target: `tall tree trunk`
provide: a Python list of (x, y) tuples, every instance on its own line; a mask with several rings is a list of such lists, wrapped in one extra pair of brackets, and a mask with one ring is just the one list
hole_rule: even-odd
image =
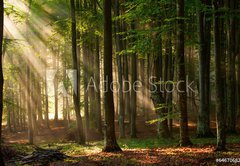
[[(82, 118), (80, 112), (80, 105), (79, 98), (80, 100), (79, 91), (79, 87), (80, 89), (79, 83), (79, 79), (80, 79), (78, 74), (76, 74), (76, 86), (74, 87), (75, 89), (73, 92), (74, 103), (74, 107), (76, 116), (77, 126), (77, 143), (81, 144), (85, 144), (85, 138), (83, 128)], [(79, 68), (77, 62), (77, 49), (76, 32), (76, 24), (75, 9), (75, 5), (74, 0), (71, 0), (71, 7), (72, 27), (72, 54), (73, 66), (74, 70), (78, 73), (79, 72), (78, 70)]]
[(31, 102), (31, 91), (30, 87), (31, 89), (30, 83), (31, 85), (31, 79), (30, 74), (31, 76), (30, 71), (30, 67), (28, 65), (29, 65), (31, 64), (27, 64), (27, 81), (28, 82), (27, 89), (27, 95), (26, 99), (27, 103), (27, 108), (28, 124), (28, 138), (29, 144), (33, 144), (33, 128), (32, 117)]
[[(165, 61), (165, 83), (167, 83), (166, 81), (172, 81), (173, 83), (173, 73), (174, 67), (173, 63), (172, 46), (172, 32), (168, 32), (166, 43)], [(173, 113), (173, 104), (172, 99), (173, 93), (169, 92), (165, 92), (165, 99), (167, 107), (166, 109), (167, 109), (166, 113), (168, 113), (168, 125), (169, 135), (173, 134), (172, 133), (172, 129)], [(167, 90), (170, 91), (174, 87), (172, 86), (174, 85), (170, 84), (166, 86)]]
[[(200, 78), (199, 77), (200, 91), (200, 108), (198, 114), (197, 137), (212, 137), (213, 135), (210, 129), (210, 98), (211, 100), (210, 93), (210, 65), (211, 45), (211, 23), (209, 19), (210, 15), (200, 9), (199, 14), (199, 24), (198, 22), (199, 30), (199, 41), (200, 45), (199, 58), (200, 62), (199, 66), (200, 66), (199, 74)], [(201, 4), (206, 5), (208, 7), (210, 7), (212, 2), (208, 1), (201, 0)]]
[[(136, 132), (136, 120), (137, 104), (137, 99), (136, 88), (134, 88), (135, 84), (137, 80), (137, 57), (136, 53), (133, 53), (131, 56), (131, 88), (131, 105), (130, 103), (131, 111), (131, 124), (130, 122), (131, 128), (130, 126), (131, 131), (130, 134), (131, 138), (135, 138), (137, 137)], [(131, 28), (133, 30), (135, 30), (135, 23), (132, 23)], [(134, 42), (135, 39), (133, 38), (132, 42)]]
[[(119, 116), (119, 136), (120, 138), (124, 138), (125, 136), (125, 127), (124, 122), (125, 116), (123, 98), (123, 87), (122, 76), (123, 78), (122, 71), (122, 60), (121, 62), (122, 56), (118, 54), (124, 49), (123, 46), (122, 36), (119, 34), (121, 31), (121, 27), (120, 22), (121, 21), (117, 20), (115, 22), (115, 35), (117, 58), (118, 77), (118, 85), (119, 83), (118, 92), (118, 100), (119, 106), (118, 104)], [(115, 6), (114, 10), (115, 14), (115, 17), (117, 17), (120, 15), (119, 6), (119, 0), (115, 0)]]
[(88, 62), (87, 58), (88, 59), (86, 44), (87, 43), (83, 42), (83, 66), (84, 64), (83, 68), (84, 86), (84, 108), (85, 124), (85, 132), (86, 140), (88, 140), (89, 130), (89, 108), (88, 91), (87, 92), (88, 84)]
[[(94, 64), (95, 68), (94, 72), (96, 85), (95, 96), (95, 106), (97, 113), (96, 115), (98, 120), (97, 121), (97, 127), (98, 131), (102, 136), (102, 125), (101, 108), (101, 104), (100, 87), (100, 55), (100, 47), (99, 36), (97, 35), (94, 37), (96, 38), (95, 47), (96, 47), (95, 62)], [(97, 16), (97, 0), (94, 0), (94, 12)]]
[(45, 81), (45, 114), (44, 112), (45, 116), (44, 115), (45, 119), (45, 124), (47, 129), (50, 129), (49, 120), (49, 108), (48, 93), (48, 85), (47, 80), (48, 82), (47, 78), (47, 74), (46, 72), (44, 83)]
[(11, 106), (12, 120), (13, 128), (13, 132), (16, 132), (16, 114), (15, 116), (16, 112), (15, 109), (16, 111), (15, 106), (15, 97), (13, 89), (13, 85), (12, 84), (11, 91), (11, 95), (12, 93), (11, 98)]
[(95, 66), (95, 75), (96, 87), (97, 89), (95, 93), (95, 96), (96, 100), (95, 98), (96, 103), (95, 104), (97, 111), (97, 124), (98, 134), (99, 132), (102, 136), (102, 123), (101, 108), (101, 104), (100, 87), (100, 61), (99, 57), (100, 53), (99, 46), (100, 48), (99, 42), (99, 38), (100, 37), (96, 36), (96, 49)]
[(105, 95), (104, 93), (105, 111), (105, 125), (104, 142), (104, 146), (103, 150), (104, 152), (108, 152), (121, 151), (121, 150), (117, 143), (115, 133), (114, 111), (113, 93), (111, 89), (111, 84), (113, 80), (113, 74), (112, 69), (113, 71), (112, 60), (112, 25), (111, 4), (111, 0), (104, 0), (104, 79), (107, 80), (107, 84), (105, 81), (104, 85), (104, 89)]
[(36, 88), (37, 94), (36, 93), (37, 110), (38, 124), (39, 128), (43, 123), (43, 119), (42, 110), (42, 103), (41, 96), (42, 98), (42, 93), (41, 89), (42, 89), (40, 80), (39, 83), (37, 80), (36, 84)]
[[(31, 101), (32, 101), (31, 94), (31, 71), (30, 66), (31, 64), (29, 60), (27, 60), (26, 68), (27, 84), (27, 95), (26, 99), (27, 105), (28, 123), (28, 138), (29, 144), (33, 144), (33, 127), (32, 118)], [(31, 9), (31, 6), (32, 0), (28, 0), (28, 5), (27, 3), (28, 9), (26, 20), (26, 26), (28, 29), (29, 25), (29, 17)], [(27, 41), (29, 38), (28, 34), (27, 35)], [(28, 33), (28, 31), (26, 32), (27, 33)]]
[(216, 83), (215, 81), (216, 89), (216, 107), (217, 127), (217, 145), (216, 150), (225, 150), (226, 139), (225, 126), (225, 108), (226, 110), (225, 103), (225, 89), (224, 85), (226, 80), (225, 77), (225, 59), (224, 52), (222, 47), (223, 39), (223, 21), (221, 17), (222, 15), (221, 11), (218, 10), (223, 7), (223, 0), (214, 0), (213, 3), (215, 12), (214, 17), (214, 32), (215, 52), (215, 67)]
[[(4, 4), (3, 0), (0, 0), (0, 148), (1, 150), (2, 144), (1, 146), (2, 140), (2, 123), (3, 107), (3, 86), (4, 82), (3, 73), (3, 65), (2, 61), (3, 57), (2, 45), (3, 43), (3, 37), (4, 21)], [(4, 166), (4, 164), (5, 166), (4, 161), (0, 150), (0, 164), (0, 165)]]
[(184, 19), (183, 21), (184, 15), (184, 0), (177, 0), (177, 17), (179, 18), (177, 21), (177, 37), (176, 54), (178, 70), (178, 81), (182, 81), (178, 88), (178, 109), (180, 112), (180, 146), (187, 146), (191, 144), (191, 142), (189, 138), (188, 127), (188, 118), (187, 103), (187, 99), (186, 80), (185, 68), (184, 51)]
[[(55, 103), (54, 101), (55, 107), (54, 107), (55, 109), (54, 119), (55, 125), (58, 121), (58, 74), (57, 74), (56, 73), (54, 80), (54, 95)], [(58, 73), (58, 57), (58, 53), (55, 53), (55, 55), (53, 55), (54, 70), (56, 70), (57, 72)]]
[[(230, 14), (231, 17), (229, 21), (228, 32), (228, 64), (227, 68), (228, 72), (227, 92), (228, 104), (228, 120), (227, 122), (228, 132), (232, 133), (236, 133), (236, 124), (237, 110), (236, 99), (237, 95), (236, 90), (236, 68), (235, 66), (236, 60), (236, 16), (231, 14)], [(228, 4), (229, 12), (233, 12), (235, 15), (235, 11), (237, 6), (236, 0), (231, 0), (233, 1), (229, 1)]]

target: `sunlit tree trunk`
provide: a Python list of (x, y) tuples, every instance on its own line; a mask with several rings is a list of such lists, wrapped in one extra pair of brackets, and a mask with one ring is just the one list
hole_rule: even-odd
[(179, 85), (178, 94), (178, 109), (180, 112), (180, 146), (186, 146), (191, 144), (189, 137), (188, 128), (188, 120), (187, 101), (186, 81), (185, 67), (184, 54), (184, 19), (183, 21), (184, 15), (184, 0), (177, 0), (177, 18), (178, 16), (177, 25), (177, 37), (176, 54), (178, 70), (178, 81), (182, 81), (184, 82)]
[(12, 119), (11, 117), (13, 126), (13, 132), (16, 132), (16, 113), (15, 109), (16, 111), (15, 104), (15, 95), (13, 89), (13, 85), (11, 88), (11, 111), (12, 115), (11, 113)]
[[(123, 86), (122, 77), (123, 79), (122, 70), (122, 56), (118, 54), (124, 49), (123, 46), (122, 36), (119, 34), (121, 31), (121, 27), (120, 22), (121, 21), (117, 20), (115, 22), (115, 35), (117, 58), (118, 77), (118, 81), (119, 85), (118, 89), (118, 103), (119, 117), (118, 119), (119, 123), (119, 136), (120, 138), (124, 138), (125, 136), (125, 129), (124, 120), (125, 116), (123, 98)], [(116, 17), (118, 17), (120, 15), (119, 6), (119, 0), (115, 0), (114, 8), (115, 16)]]
[[(66, 125), (67, 123), (67, 110), (66, 106), (67, 108), (66, 104), (67, 96), (69, 94), (65, 93), (67, 94), (63, 94), (63, 119), (65, 123)], [(68, 92), (68, 88), (65, 86), (66, 84), (67, 79), (66, 74), (66, 67), (67, 69), (66, 65), (66, 61), (65, 60), (63, 67), (63, 76), (64, 84), (64, 88), (66, 88), (66, 92)]]
[[(78, 74), (75, 75), (77, 80), (76, 90), (74, 92), (73, 90), (74, 107), (76, 116), (77, 126), (77, 133), (78, 137), (77, 138), (77, 143), (81, 144), (85, 144), (85, 135), (84, 135), (82, 119), (80, 112), (80, 105), (79, 98), (80, 100), (79, 91), (79, 87), (80, 89), (79, 83), (79, 79), (80, 79)], [(71, 11), (72, 23), (71, 28), (72, 26), (72, 55), (73, 65), (74, 71), (75, 69), (77, 73), (79, 72), (78, 70), (79, 68), (77, 62), (77, 49), (76, 32), (76, 24), (75, 9), (75, 5), (74, 0), (71, 0)]]
[(54, 70), (56, 70), (57, 72), (55, 77), (54, 78), (54, 101), (55, 99), (54, 103), (55, 107), (53, 108), (55, 108), (54, 121), (56, 123), (58, 122), (58, 52), (57, 54), (58, 50), (53, 50), (56, 51), (54, 55), (53, 56), (53, 61), (54, 65), (53, 63)]
[[(3, 87), (4, 83), (3, 72), (3, 62), (2, 64), (3, 54), (2, 48), (3, 40), (3, 35), (4, 19), (4, 4), (3, 0), (0, 0), (0, 150), (2, 146), (1, 144), (2, 142), (2, 123), (3, 107)], [(4, 166), (5, 165), (2, 155), (3, 157), (1, 150), (0, 153), (0, 165)]]
[(96, 36), (96, 49), (95, 66), (95, 75), (96, 89), (97, 87), (95, 94), (95, 96), (96, 100), (95, 98), (96, 104), (95, 102), (95, 107), (97, 111), (97, 124), (98, 134), (99, 132), (102, 136), (102, 125), (101, 108), (101, 104), (100, 87), (100, 62), (99, 58), (100, 52), (99, 48), (100, 46), (99, 42), (99, 38), (100, 37)]
[(45, 124), (47, 129), (50, 129), (49, 120), (49, 108), (48, 93), (48, 86), (47, 81), (48, 81), (47, 79), (47, 75), (45, 75), (45, 81), (44, 79), (45, 85), (45, 114), (44, 112), (45, 116), (44, 115), (45, 119)]
[(31, 103), (32, 119), (33, 131), (36, 136), (38, 134), (38, 130), (37, 115), (37, 95), (38, 97), (37, 92), (39, 90), (35, 89), (37, 88), (36, 85), (36, 77), (35, 73), (31, 72), (31, 89), (30, 87), (31, 95)]
[[(26, 100), (27, 108), (28, 124), (28, 138), (29, 144), (33, 144), (33, 126), (32, 117), (31, 101), (32, 101), (31, 94), (31, 84), (32, 86), (31, 77), (31, 71), (30, 66), (31, 64), (29, 60), (26, 60), (27, 64), (26, 63), (26, 68), (27, 86), (26, 84), (27, 91), (27, 95)], [(29, 21), (30, 18), (28, 17), (30, 16), (32, 0), (28, 0), (27, 2), (28, 10), (26, 18), (26, 24), (27, 32), (25, 33), (28, 33)], [(29, 38), (28, 34), (26, 34), (28, 40)]]
[(117, 143), (115, 133), (114, 111), (113, 93), (111, 90), (110, 84), (111, 84), (113, 80), (113, 76), (112, 55), (112, 25), (111, 4), (111, 0), (104, 0), (104, 79), (108, 81), (108, 84), (104, 83), (104, 87), (105, 95), (104, 93), (105, 113), (105, 121), (104, 146), (103, 150), (104, 152), (108, 152), (121, 151), (121, 150)]
[[(147, 62), (146, 69), (147, 67), (146, 76), (146, 81), (145, 79), (146, 83), (145, 81), (146, 88), (145, 92), (146, 96), (146, 100), (150, 99), (150, 94), (149, 92), (150, 88), (149, 79), (151, 75), (151, 71), (150, 58), (150, 54), (147, 55), (147, 59), (146, 64)], [(145, 121), (148, 121), (150, 119), (149, 114), (149, 105), (147, 105), (147, 108), (145, 116)]]
[[(83, 41), (82, 43), (83, 59), (83, 71), (84, 87), (84, 110), (85, 126), (85, 134), (86, 140), (88, 140), (89, 134), (89, 94), (87, 90), (88, 89), (89, 73), (88, 66), (89, 68), (88, 57), (88, 50), (86, 41)], [(87, 8), (87, 2), (88, 1), (84, 0), (83, 6), (85, 7), (83, 8)], [(86, 33), (81, 36), (85, 37)]]
[(42, 89), (40, 80), (38, 81), (37, 79), (36, 86), (37, 95), (36, 93), (37, 110), (38, 124), (39, 128), (43, 123), (43, 119), (42, 110), (42, 93), (41, 89)]
[(88, 140), (89, 130), (89, 108), (88, 91), (87, 92), (88, 84), (88, 60), (87, 55), (88, 57), (87, 52), (86, 44), (87, 43), (83, 42), (83, 66), (84, 64), (83, 68), (84, 90), (84, 109), (85, 125), (85, 132), (86, 140)]

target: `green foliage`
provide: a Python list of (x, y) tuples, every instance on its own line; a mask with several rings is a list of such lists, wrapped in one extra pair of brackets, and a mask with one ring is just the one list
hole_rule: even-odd
[(18, 8), (12, 4), (8, 2), (4, 2), (5, 5), (4, 10), (5, 14), (9, 17), (13, 18), (13, 21), (16, 23), (21, 23), (26, 19), (26, 15), (25, 12)]

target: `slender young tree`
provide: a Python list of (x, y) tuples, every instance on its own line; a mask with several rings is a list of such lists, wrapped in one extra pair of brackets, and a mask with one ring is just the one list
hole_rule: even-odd
[[(100, 45), (99, 36), (97, 35), (95, 35), (96, 40), (95, 43), (96, 52), (95, 57), (94, 69), (94, 73), (95, 77), (96, 85), (97, 90), (95, 92), (95, 107), (97, 111), (97, 125), (98, 133), (102, 135), (102, 125), (101, 108), (101, 103), (100, 86)], [(94, 0), (94, 12), (97, 16), (97, 0)]]
[[(83, 126), (82, 119), (80, 112), (80, 104), (79, 99), (80, 101), (79, 90), (80, 86), (79, 83), (79, 79), (80, 79), (78, 74), (75, 74), (76, 84), (75, 89), (73, 92), (74, 107), (76, 116), (77, 126), (77, 143), (81, 144), (85, 144), (85, 138), (83, 130)], [(79, 65), (77, 62), (77, 47), (76, 23), (75, 8), (75, 4), (74, 0), (71, 0), (71, 8), (72, 26), (71, 24), (72, 30), (72, 54), (73, 66), (74, 70), (78, 73), (79, 68), (78, 65)]]
[(191, 145), (191, 142), (189, 138), (188, 127), (188, 119), (187, 104), (187, 100), (186, 81), (185, 67), (184, 52), (184, 7), (185, 5), (184, 0), (177, 0), (177, 18), (178, 16), (177, 25), (177, 38), (176, 53), (178, 72), (178, 81), (182, 81), (184, 83), (179, 84), (178, 91), (178, 109), (180, 112), (180, 146), (186, 146)]
[[(32, 102), (31, 93), (31, 84), (32, 86), (31, 79), (31, 72), (30, 65), (31, 65), (29, 60), (27, 60), (26, 69), (27, 85), (27, 94), (26, 101), (27, 107), (28, 123), (28, 136), (29, 144), (33, 144), (33, 133), (34, 135), (33, 130), (33, 116), (31, 108), (31, 100)], [(26, 6), (28, 6), (28, 10), (26, 20), (26, 28), (30, 27), (29, 26), (29, 19), (31, 8), (32, 0), (27, 1), (28, 5)], [(29, 37), (27, 33), (27, 40), (29, 40)]]
[[(88, 140), (89, 130), (90, 125), (89, 122), (89, 93), (87, 89), (88, 89), (89, 73), (88, 69), (89, 65), (88, 60), (89, 62), (88, 54), (87, 45), (86, 41), (83, 40), (82, 44), (83, 60), (83, 71), (84, 93), (84, 110), (85, 126), (85, 132), (86, 140)], [(85, 1), (83, 1), (83, 5), (86, 10), (87, 7), (87, 2)], [(85, 33), (81, 35), (83, 37), (87, 34)]]
[(104, 83), (104, 92), (105, 116), (104, 146), (103, 150), (104, 152), (108, 152), (121, 151), (121, 149), (117, 143), (115, 133), (114, 112), (113, 92), (112, 92), (110, 83), (111, 84), (113, 79), (113, 75), (112, 70), (113, 70), (112, 61), (112, 24), (111, 3), (112, 5), (111, 0), (104, 0), (104, 79), (108, 81)]
[[(57, 73), (54, 79), (54, 100), (55, 110), (54, 119), (56, 125), (58, 121), (58, 76)], [(58, 50), (53, 50), (55, 51), (55, 55), (53, 55), (53, 65), (54, 69), (58, 71)]]
[[(3, 49), (2, 51), (3, 37), (4, 21), (4, 4), (3, 0), (0, 0), (0, 150), (2, 146), (1, 147), (2, 137), (2, 123), (3, 107), (3, 86), (4, 82), (3, 73), (3, 65), (2, 61), (3, 57)], [(5, 166), (4, 161), (2, 157), (1, 150), (0, 152), (0, 165)]]
[(45, 75), (45, 81), (44, 79), (45, 85), (45, 90), (44, 88), (45, 92), (45, 113), (44, 111), (45, 115), (44, 118), (45, 116), (45, 124), (47, 129), (50, 129), (49, 120), (49, 108), (48, 93), (48, 88), (47, 79), (47, 75)]
[[(125, 116), (123, 98), (123, 84), (122, 80), (123, 76), (122, 67), (122, 59), (121, 55), (117, 54), (124, 50), (123, 46), (122, 35), (118, 34), (121, 32), (121, 25), (119, 20), (116, 20), (115, 23), (115, 36), (116, 46), (117, 58), (118, 76), (119, 87), (118, 96), (119, 103), (118, 107), (119, 113), (119, 136), (120, 138), (124, 138), (125, 136), (125, 127), (124, 122)], [(120, 14), (119, 4), (119, 0), (115, 0), (114, 10), (115, 16), (116, 17), (118, 17)]]

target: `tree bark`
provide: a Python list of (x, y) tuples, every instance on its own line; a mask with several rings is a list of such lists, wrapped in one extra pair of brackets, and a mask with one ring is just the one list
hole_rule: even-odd
[[(198, 114), (197, 136), (200, 137), (212, 137), (213, 135), (210, 129), (210, 98), (211, 100), (210, 93), (210, 66), (211, 44), (211, 23), (209, 19), (210, 15), (200, 9), (199, 14), (198, 12), (199, 18), (199, 24), (198, 22), (199, 30), (199, 41), (200, 45), (199, 58), (199, 64), (200, 68), (199, 72), (200, 98), (200, 108)], [(211, 2), (209, 1), (201, 0), (202, 5), (206, 5), (206, 7), (210, 7), (211, 6)]]
[[(228, 56), (227, 73), (228, 75), (227, 88), (228, 86), (227, 91), (228, 111), (228, 119), (227, 124), (229, 134), (230, 133), (236, 133), (237, 110), (236, 99), (237, 95), (236, 83), (236, 66), (235, 68), (236, 58), (236, 20), (235, 12), (237, 6), (237, 2), (234, 0), (230, 1), (227, 3), (230, 14), (230, 17), (228, 25)], [(230, 13), (233, 12), (233, 14)]]
[[(76, 88), (73, 92), (74, 103), (74, 107), (76, 116), (77, 126), (77, 143), (81, 144), (85, 144), (85, 138), (83, 130), (82, 119), (80, 112), (80, 105), (79, 98), (80, 100), (79, 91), (79, 87), (80, 89), (79, 83), (79, 79), (80, 79), (78, 74), (76, 74), (76, 85), (75, 89)], [(78, 73), (79, 68), (77, 62), (77, 49), (76, 32), (76, 22), (75, 9), (75, 5), (74, 0), (71, 0), (71, 8), (72, 26), (71, 24), (72, 30), (72, 54), (73, 66), (74, 70)]]
[[(130, 129), (130, 134), (131, 138), (135, 138), (137, 137), (136, 132), (136, 121), (137, 105), (137, 98), (136, 89), (134, 87), (137, 80), (137, 57), (136, 53), (133, 53), (131, 56), (131, 88), (131, 102), (130, 106), (131, 112), (131, 121), (130, 125), (131, 125)], [(132, 23), (131, 28), (133, 30), (135, 30), (135, 23)], [(133, 38), (132, 42), (134, 42), (135, 39)]]
[(111, 84), (113, 79), (113, 75), (112, 70), (113, 70), (112, 61), (112, 25), (111, 4), (111, 0), (104, 0), (104, 79), (108, 81), (104, 83), (104, 87), (105, 95), (104, 93), (105, 111), (105, 125), (104, 142), (104, 146), (103, 151), (106, 152), (110, 152), (121, 151), (121, 150), (117, 143), (115, 133), (114, 111), (113, 93), (111, 89)]
[(225, 101), (225, 89), (224, 85), (226, 80), (225, 75), (226, 75), (225, 70), (225, 58), (223, 49), (222, 45), (224, 41), (223, 40), (223, 31), (222, 26), (223, 28), (223, 22), (222, 17), (221, 19), (222, 13), (218, 10), (223, 7), (223, 0), (214, 0), (213, 3), (215, 12), (214, 17), (214, 37), (215, 47), (214, 45), (215, 51), (215, 67), (216, 83), (215, 81), (216, 89), (216, 107), (217, 127), (217, 143), (216, 150), (225, 150), (226, 139), (225, 126), (225, 108), (226, 110)]
[[(32, 118), (31, 101), (32, 101), (31, 94), (31, 83), (32, 85), (31, 78), (31, 71), (30, 66), (31, 64), (29, 60), (27, 60), (26, 68), (27, 84), (27, 95), (26, 99), (27, 105), (28, 123), (28, 138), (29, 144), (33, 144), (33, 127)], [(31, 10), (31, 6), (32, 0), (29, 0), (27, 6), (28, 6), (28, 10), (26, 20), (26, 25), (28, 29), (29, 26), (29, 15)], [(27, 41), (29, 37), (28, 36), (27, 34)]]
[[(3, 41), (3, 37), (4, 21), (4, 4), (3, 0), (0, 0), (0, 148), (1, 150), (2, 145), (1, 147), (2, 137), (2, 123), (3, 107), (3, 87), (4, 83), (3, 72), (3, 61), (2, 63), (3, 55), (2, 47)], [(0, 150), (0, 164), (0, 165), (4, 166), (4, 164), (5, 166), (4, 161)]]
[(48, 87), (47, 80), (48, 82), (47, 77), (47, 75), (45, 75), (45, 81), (44, 79), (45, 85), (45, 117), (44, 115), (45, 119), (45, 124), (47, 129), (50, 129), (49, 120), (49, 109), (48, 94)]
[[(118, 77), (118, 81), (119, 85), (118, 89), (118, 100), (119, 120), (119, 137), (121, 138), (125, 138), (125, 126), (124, 122), (125, 116), (123, 98), (123, 86), (122, 77), (123, 79), (122, 70), (122, 56), (118, 54), (124, 49), (123, 46), (122, 36), (119, 34), (121, 31), (121, 25), (119, 20), (116, 20), (115, 23), (115, 35), (117, 58)], [(115, 17), (118, 17), (120, 14), (119, 4), (119, 0), (115, 0), (115, 6), (114, 10), (115, 14)]]
[(186, 146), (191, 145), (191, 142), (189, 138), (188, 127), (188, 120), (187, 101), (186, 81), (185, 67), (184, 52), (184, 29), (185, 31), (184, 24), (184, 0), (177, 0), (177, 18), (178, 16), (177, 25), (177, 37), (176, 54), (178, 70), (178, 81), (182, 81), (178, 88), (178, 109), (180, 112), (180, 146)]

